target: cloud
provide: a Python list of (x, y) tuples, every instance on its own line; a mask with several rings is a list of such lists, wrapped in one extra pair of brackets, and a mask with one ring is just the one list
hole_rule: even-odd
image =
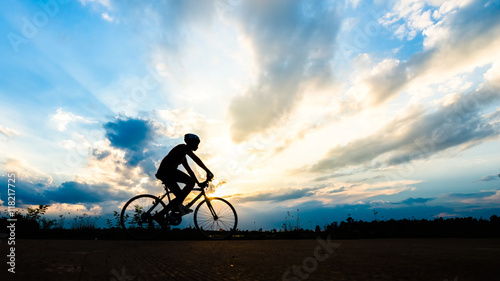
[(152, 126), (147, 120), (136, 119), (128, 118), (118, 119), (114, 122), (109, 122), (103, 125), (106, 131), (106, 136), (111, 143), (111, 145), (117, 148), (124, 149), (128, 149), (133, 151), (142, 149), (153, 139), (154, 133)]
[(327, 190), (329, 191), (327, 192), (331, 194), (343, 192), (349, 189), (350, 188), (352, 187), (350, 187), (342, 186), (342, 187), (334, 189)]
[(370, 95), (369, 99), (373, 105), (378, 105), (386, 101), (396, 94), (398, 94), (409, 81), (411, 74), (406, 64), (394, 59), (386, 59), (378, 64), (372, 71), (370, 75), (361, 82), (362, 84), (366, 85)]
[(349, 176), (353, 174), (351, 173), (334, 173), (329, 175), (323, 176), (321, 176), (314, 179), (313, 181), (324, 181), (329, 179), (342, 177), (347, 176)]
[(91, 154), (98, 160), (102, 160), (111, 155), (111, 152), (106, 150), (99, 150), (94, 148), (94, 149), (91, 150)]
[(424, 198), (418, 197), (420, 198), (409, 198), (404, 200), (399, 203), (394, 203), (397, 204), (403, 204), (408, 205), (419, 204), (423, 204), (428, 203), (426, 202), (436, 199), (434, 198)]
[(491, 85), (495, 87), (500, 88), (500, 58), (499, 60), (494, 62), (492, 66), (484, 75), (485, 80)]
[[(0, 162), (0, 174), (4, 174), (3, 177), (9, 173), (15, 173), (16, 182), (20, 182), (27, 183), (38, 186), (31, 189), (37, 190), (41, 187), (48, 186), (53, 183), (53, 178), (38, 169), (38, 168), (30, 165), (34, 163), (24, 161), (18, 158), (7, 158)], [(36, 191), (32, 193), (37, 193)], [(4, 180), (7, 182), (7, 179)]]
[[(19, 174), (15, 174), (18, 176), (16, 177), (15, 192), (16, 206), (45, 204), (49, 204), (51, 202), (47, 199), (46, 199), (43, 193), (51, 184), (45, 181), (20, 180)], [(5, 190), (0, 191), (0, 197), (6, 206), (6, 204), (8, 201), (7, 187)], [(7, 182), (7, 179), (5, 175), (1, 175), (0, 178), (3, 182)]]
[(356, 202), (379, 196), (385, 197), (386, 196), (390, 196), (413, 189), (412, 185), (419, 183), (421, 181), (411, 180), (390, 181), (384, 180), (373, 182), (369, 182), (366, 180), (357, 180), (353, 183), (345, 182), (337, 182), (334, 184), (321, 184), (315, 192), (314, 200), (315, 199), (322, 202), (326, 205), (335, 205), (345, 203)]
[(59, 131), (65, 131), (67, 126), (70, 122), (81, 121), (79, 122), (90, 123), (97, 123), (96, 121), (92, 121), (85, 118), (81, 116), (76, 115), (70, 112), (65, 112), (61, 109), (63, 108), (58, 108), (57, 113), (51, 116), (51, 120), (53, 120), (56, 124)]
[(103, 6), (107, 8), (111, 8), (111, 5), (110, 0), (79, 0), (80, 3), (85, 6), (85, 5), (92, 4), (97, 4)]
[(349, 0), (347, 1), (349, 5), (350, 4), (354, 10), (357, 6), (358, 6), (361, 0)]
[(230, 196), (225, 196), (233, 201), (245, 203), (248, 202), (262, 202), (267, 201), (276, 202), (280, 202), (312, 196), (314, 193), (315, 188), (304, 188), (302, 189), (295, 189), (287, 191), (281, 192), (268, 192), (249, 194), (250, 195), (244, 194), (237, 194)]
[(490, 190), (481, 190), (480, 192), (470, 193), (457, 193), (445, 194), (444, 197), (449, 199), (453, 202), (457, 202), (463, 204), (467, 204), (469, 209), (483, 209), (487, 207), (498, 207), (500, 200), (500, 190), (496, 189)]
[(469, 193), (450, 193), (445, 195), (445, 197), (459, 199), (480, 199), (490, 197), (496, 194), (498, 192), (494, 191), (479, 191), (481, 192)]
[[(497, 50), (500, 49), (500, 17), (498, 17), (500, 6), (484, 7), (481, 1), (476, 1), (470, 5), (464, 6), (444, 18), (437, 24), (430, 26), (426, 29), (424, 41), (424, 51), (413, 54), (407, 61), (401, 61), (394, 59), (386, 59), (379, 63), (372, 72), (360, 82), (369, 90), (368, 100), (371, 105), (378, 105), (395, 97), (410, 83), (416, 84), (421, 83), (431, 84), (465, 71), (470, 71), (479, 66), (483, 66), (494, 62), (498, 56)], [(402, 13), (404, 17), (408, 17), (408, 13)], [(423, 2), (413, 4), (422, 6)]]
[[(122, 201), (132, 197), (134, 194), (129, 191), (117, 189), (106, 183), (89, 183), (70, 181), (62, 183), (59, 187), (51, 185), (51, 182), (45, 179), (33, 178), (23, 176), (17, 178), (15, 187), (16, 205), (18, 206), (48, 204), (59, 203), (77, 204), (98, 203), (112, 201)], [(0, 198), (4, 203), (8, 202), (7, 193), (2, 191), (0, 194)], [(7, 181), (3, 174), (0, 179)]]
[[(109, 122), (103, 125), (106, 132), (106, 137), (110, 142), (112, 147), (120, 149), (125, 152), (124, 158), (128, 166), (135, 167), (141, 167), (146, 174), (153, 176), (157, 170), (155, 162), (159, 160), (158, 152), (161, 147), (156, 146), (152, 143), (156, 135), (152, 122), (147, 120), (128, 118), (118, 118), (113, 122)], [(100, 152), (101, 157), (104, 152)]]
[(490, 181), (499, 180), (499, 175), (488, 175), (490, 176), (486, 176), (480, 179), (479, 181)]
[(118, 201), (125, 200), (134, 195), (128, 191), (118, 190), (114, 189), (111, 185), (104, 183), (89, 184), (87, 183), (81, 183), (73, 181), (69, 181), (61, 184), (58, 188), (54, 188), (44, 191), (43, 196), (47, 201), (51, 202), (75, 204), (80, 203), (98, 203), (108, 201)]
[(467, 0), (463, 1), (440, 1), (440, 2), (424, 0), (416, 1), (395, 1), (391, 12), (387, 12), (378, 22), (393, 31), (396, 36), (401, 40), (413, 40), (419, 32), (424, 32), (431, 27), (438, 24), (445, 16), (465, 6), (471, 2)]
[(184, 44), (191, 27), (196, 26), (202, 28), (210, 25), (216, 10), (216, 1), (207, 1), (187, 0), (185, 1), (114, 1), (112, 6), (114, 17), (122, 23), (138, 30), (137, 35), (143, 38), (143, 40), (152, 44), (150, 47), (154, 48), (158, 48), (169, 55), (176, 54), (183, 49), (180, 47)]
[(325, 1), (320, 4), (301, 1), (248, 1), (241, 5), (241, 17), (237, 19), (240, 28), (253, 49), (257, 65), (260, 68), (256, 83), (246, 90), (246, 92), (233, 98), (230, 105), (229, 110), (232, 121), (231, 132), (232, 139), (237, 142), (244, 141), (253, 134), (260, 133), (271, 127), (291, 112), (296, 104), (302, 97), (306, 88), (312, 85), (324, 85), (332, 76), (331, 62), (334, 42), (340, 26), (340, 16), (335, 6), (328, 6)]
[(460, 147), (464, 149), (473, 145), (498, 136), (500, 132), (500, 123), (497, 114), (482, 115), (482, 110), (500, 100), (500, 89), (485, 85), (478, 90), (454, 96), (456, 101), (440, 106), (435, 112), (426, 112), (420, 107), (412, 108), (406, 111), (405, 115), (397, 117), (376, 133), (370, 136), (353, 141), (342, 146), (338, 146), (330, 150), (325, 157), (310, 168), (312, 172), (334, 171), (342, 168), (371, 163), (372, 168), (378, 165), (396, 165), (430, 157), (437, 153), (453, 147)]
[(441, 218), (457, 217), (459, 217), (459, 215), (457, 214), (452, 214), (444, 212), (443, 212), (441, 213), (440, 213), (434, 216), (434, 217)]
[(113, 22), (115, 19), (113, 17), (109, 16), (110, 15), (106, 12), (105, 12), (101, 14), (101, 17), (105, 20), (109, 22)]
[[(308, 202), (320, 202), (317, 206), (330, 206), (354, 202), (358, 202), (365, 199), (378, 196), (389, 196), (411, 189), (410, 185), (418, 183), (420, 181), (408, 180), (400, 181), (368, 183), (362, 181), (351, 184), (342, 182), (333, 184), (322, 184), (311, 187), (283, 189), (274, 190), (267, 192), (263, 192), (243, 194), (235, 194), (224, 197), (232, 201), (241, 203), (256, 202), (269, 202), (276, 206), (283, 206), (282, 202), (288, 202), (285, 204), (305, 204)], [(415, 199), (417, 202), (424, 199)]]
[(10, 128), (3, 127), (1, 124), (0, 126), (0, 139), (5, 137), (9, 139), (14, 137), (18, 135), (20, 134), (15, 130)]
[(221, 123), (209, 120), (203, 115), (198, 113), (191, 109), (183, 108), (167, 110), (159, 110), (157, 111), (159, 119), (168, 125), (163, 127), (161, 133), (170, 138), (181, 138), (188, 132), (194, 132), (203, 139), (211, 133), (215, 132), (216, 135), (221, 133)]

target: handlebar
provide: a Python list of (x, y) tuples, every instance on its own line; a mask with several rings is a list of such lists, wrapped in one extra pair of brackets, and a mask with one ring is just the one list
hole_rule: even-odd
[(212, 179), (207, 179), (203, 182), (199, 183), (198, 184), (199, 187), (204, 188), (208, 186), (208, 183), (212, 181)]

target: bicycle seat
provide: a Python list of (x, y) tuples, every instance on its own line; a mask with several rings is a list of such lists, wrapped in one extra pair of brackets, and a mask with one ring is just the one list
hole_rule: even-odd
[(158, 174), (155, 174), (155, 177), (159, 180), (160, 180), (164, 183), (165, 178), (164, 180), (164, 178), (160, 178)]
[(164, 179), (159, 177), (158, 174), (155, 174), (155, 177), (162, 182), (162, 184), (166, 186), (166, 184), (164, 180)]

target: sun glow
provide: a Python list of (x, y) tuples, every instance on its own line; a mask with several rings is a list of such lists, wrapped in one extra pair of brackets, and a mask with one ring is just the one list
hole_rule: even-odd
[(222, 197), (227, 194), (226, 193), (224, 187), (227, 187), (227, 182), (223, 180), (214, 179), (210, 184), (209, 182), (209, 186), (206, 191), (208, 196), (211, 197)]

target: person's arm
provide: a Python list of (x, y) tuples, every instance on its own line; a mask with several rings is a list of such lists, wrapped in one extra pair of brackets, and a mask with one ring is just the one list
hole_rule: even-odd
[(181, 163), (182, 163), (182, 164), (190, 176), (194, 179), (197, 184), (199, 184), (199, 182), (196, 176), (188, 164), (188, 163), (186, 158), (184, 158)]
[(193, 152), (189, 150), (187, 153), (192, 160), (199, 166), (207, 172), (207, 178), (213, 178), (213, 174), (211, 172), (205, 165), (200, 158), (196, 156)]

